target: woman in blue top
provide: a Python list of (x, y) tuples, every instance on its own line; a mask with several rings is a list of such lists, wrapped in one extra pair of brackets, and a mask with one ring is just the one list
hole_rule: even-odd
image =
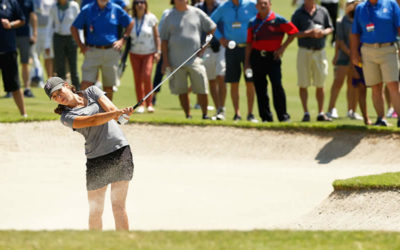
[(61, 122), (66, 126), (81, 134), (85, 137), (85, 153), (87, 158), (86, 167), (86, 181), (88, 193), (89, 209), (89, 229), (102, 230), (102, 215), (104, 208), (104, 204), (105, 194), (108, 184), (111, 184), (111, 199), (116, 228), (118, 230), (129, 230), (128, 218), (126, 213), (125, 206), (129, 182), (132, 178), (133, 174), (133, 163), (131, 151), (128, 142), (116, 121), (122, 115), (130, 115), (134, 112), (132, 107), (119, 109), (105, 96), (104, 92), (95, 86), (92, 86), (81, 92), (76, 92), (75, 88), (67, 83), (62, 79), (58, 77), (52, 77), (46, 83), (44, 89), (49, 98), (59, 104), (54, 113), (61, 114)]

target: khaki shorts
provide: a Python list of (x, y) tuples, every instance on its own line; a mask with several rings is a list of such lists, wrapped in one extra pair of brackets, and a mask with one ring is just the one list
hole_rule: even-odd
[(112, 48), (106, 49), (90, 48), (85, 54), (84, 62), (82, 66), (82, 81), (86, 81), (94, 83), (97, 81), (97, 76), (99, 69), (101, 69), (102, 75), (102, 83), (104, 87), (110, 87), (114, 86), (119, 85), (118, 70), (118, 65), (120, 57), (120, 53)]
[(391, 82), (397, 82), (399, 78), (399, 66), (397, 50), (396, 46), (391, 46), (379, 48), (374, 48), (362, 46), (361, 51), (364, 77), (367, 86), (372, 86), (384, 82), (386, 83)]
[(208, 94), (208, 80), (205, 67), (204, 66), (201, 58), (197, 57), (191, 65), (186, 65), (179, 69), (175, 74), (170, 77), (169, 83), (170, 89), (172, 94), (176, 94), (176, 95), (188, 93), (188, 77), (190, 78), (192, 91), (196, 94)]
[(207, 48), (204, 53), (203, 58), (204, 65), (206, 69), (208, 79), (210, 80), (214, 80), (219, 76), (225, 76), (226, 69), (225, 56), (225, 48), (222, 46), (220, 46), (220, 49), (216, 54), (211, 48)]
[(299, 48), (297, 58), (297, 64), (298, 86), (301, 88), (306, 88), (310, 86), (313, 86), (321, 88), (324, 87), (325, 80), (328, 74), (328, 61), (326, 57), (326, 53), (324, 49), (320, 50), (312, 50), (303, 48)]

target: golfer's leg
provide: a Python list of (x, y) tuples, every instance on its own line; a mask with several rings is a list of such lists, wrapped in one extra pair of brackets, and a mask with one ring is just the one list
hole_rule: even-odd
[(129, 226), (128, 217), (126, 211), (126, 199), (129, 185), (129, 181), (119, 181), (121, 182), (116, 182), (111, 184), (111, 196), (112, 208), (114, 216), (116, 230), (129, 230)]
[(92, 230), (102, 230), (102, 216), (104, 208), (104, 204), (105, 194), (107, 187), (108, 186), (104, 186), (104, 187), (99, 189), (88, 191), (89, 213), (89, 229)]

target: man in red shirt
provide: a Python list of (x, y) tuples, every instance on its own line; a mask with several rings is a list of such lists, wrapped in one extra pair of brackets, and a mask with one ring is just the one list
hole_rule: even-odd
[[(288, 45), (293, 41), (298, 30), (293, 24), (281, 16), (274, 13), (271, 9), (271, 0), (258, 0), (256, 6), (259, 12), (256, 17), (249, 22), (247, 40), (245, 63), (246, 73), (251, 66), (253, 74), (253, 78), (256, 92), (259, 111), (260, 116), (263, 122), (273, 122), (273, 116), (270, 110), (268, 93), (267, 92), (267, 86), (268, 82), (266, 76), (268, 75), (272, 85), (274, 107), (279, 121), (284, 122), (289, 121), (290, 117), (286, 109), (286, 97), (285, 92), (282, 86), (281, 58)], [(288, 36), (286, 40), (283, 44), (281, 44), (286, 33)]]

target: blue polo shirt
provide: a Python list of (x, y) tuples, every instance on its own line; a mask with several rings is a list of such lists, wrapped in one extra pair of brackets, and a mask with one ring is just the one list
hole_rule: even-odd
[[(21, 20), (25, 21), (24, 15), (17, 1), (15, 0), (2, 0), (0, 7), (0, 19), (7, 19), (10, 21)], [(0, 53), (12, 52), (16, 51), (16, 29), (4, 29), (2, 25), (0, 25)]]
[(84, 7), (75, 20), (72, 25), (78, 29), (84, 29), (85, 27), (86, 33), (86, 44), (93, 45), (102, 46), (109, 45), (118, 40), (118, 26), (120, 25), (124, 27), (128, 26), (133, 19), (119, 6), (109, 1), (103, 9), (100, 9), (96, 1), (85, 6)]
[[(124, 9), (126, 6), (125, 2), (122, 0), (111, 0), (109, 1), (118, 5), (122, 8)], [(86, 5), (97, 1), (95, 0), (82, 0), (81, 3), (81, 11), (85, 5), (86, 7)]]
[[(363, 43), (383, 43), (394, 42), (397, 40), (396, 37), (398, 33), (398, 27), (400, 27), (400, 9), (397, 3), (393, 0), (378, 0), (377, 4), (373, 5), (368, 1), (360, 3), (357, 7), (355, 13), (352, 29), (352, 34), (360, 34), (360, 41)], [(373, 31), (368, 31), (367, 26), (372, 24), (375, 26)]]
[(239, 6), (234, 5), (232, 1), (230, 0), (223, 3), (214, 11), (210, 17), (216, 23), (223, 22), (223, 30), (217, 29), (215, 33), (215, 36), (218, 40), (224, 37), (228, 40), (233, 40), (237, 43), (241, 44), (246, 43), (247, 35), (247, 29), (249, 20), (256, 16), (258, 12), (256, 8), (256, 3), (252, 0), (239, 0)]
[(25, 17), (25, 22), (24, 26), (20, 27), (21, 28), (16, 29), (16, 35), (19, 36), (31, 36), (30, 31), (30, 15), (33, 11), (34, 13), (34, 5), (33, 0), (18, 0), (19, 5), (22, 10)]

